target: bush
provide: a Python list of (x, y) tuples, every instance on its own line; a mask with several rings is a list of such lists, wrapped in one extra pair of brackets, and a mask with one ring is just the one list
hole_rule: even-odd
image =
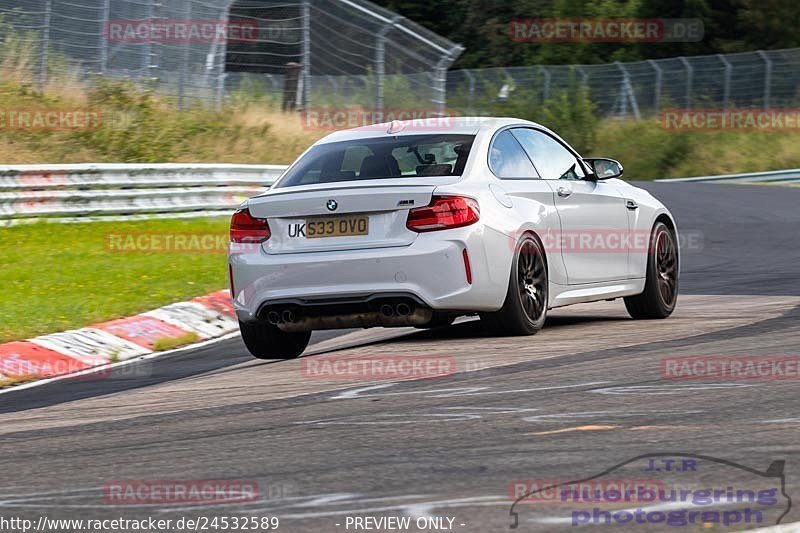
[(674, 175), (675, 171), (689, 158), (692, 151), (692, 137), (699, 134), (677, 131), (664, 130), (658, 121), (654, 120), (630, 121), (608, 120), (598, 132), (597, 145), (590, 153), (598, 157), (608, 157), (620, 160), (625, 168), (625, 176), (629, 179), (649, 180)]
[(567, 88), (554, 91), (545, 98), (540, 90), (535, 89), (515, 87), (512, 81), (507, 84), (510, 89), (508, 97), (502, 102), (498, 97), (500, 87), (488, 85), (484, 101), (488, 103), (481, 109), (482, 115), (499, 116), (519, 118), (536, 122), (556, 132), (581, 153), (592, 151), (595, 143), (599, 120), (596, 114), (596, 107), (590, 99), (588, 89), (574, 80)]
[(149, 90), (139, 88), (129, 82), (119, 82), (100, 79), (88, 94), (88, 105), (102, 110), (103, 122), (101, 127), (91, 130), (80, 131), (73, 134), (79, 141), (100, 152), (117, 154), (121, 159), (131, 162), (155, 162), (173, 160), (194, 138), (214, 131), (226, 137), (238, 137), (240, 128), (227, 121), (224, 114), (202, 109), (195, 109), (180, 113), (171, 113), (167, 102), (158, 101)]

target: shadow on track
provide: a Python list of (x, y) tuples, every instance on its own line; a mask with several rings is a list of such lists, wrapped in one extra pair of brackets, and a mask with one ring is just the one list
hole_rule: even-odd
[[(238, 370), (232, 367), (245, 363), (253, 363), (248, 369), (281, 363), (281, 360), (259, 361), (249, 355), (241, 339), (237, 337), (200, 348), (166, 355), (158, 358), (130, 363), (113, 371), (66, 379), (41, 386), (0, 395), (0, 414), (39, 408), (92, 397), (98, 397), (160, 384), (216, 371), (228, 372)], [(359, 347), (388, 342), (397, 343), (427, 341), (446, 341), (450, 339), (493, 338), (479, 320), (475, 319), (442, 328), (418, 331), (403, 337), (390, 340), (362, 343)], [(576, 316), (549, 316), (544, 328), (551, 329), (586, 323), (615, 322), (626, 318), (584, 315)], [(314, 338), (316, 342), (342, 335), (354, 330), (315, 331)]]
[[(488, 332), (481, 322), (477, 319), (459, 323), (448, 327), (420, 331), (398, 339), (392, 339), (392, 343), (414, 342), (422, 340), (429, 340), (434, 341), (439, 340), (480, 338), (494, 338), (495, 336)], [(553, 329), (580, 324), (592, 323), (628, 321), (628, 318), (610, 317), (595, 315), (572, 315), (568, 316), (548, 316), (544, 329)]]
[[(191, 350), (183, 351), (148, 360), (133, 362), (108, 372), (104, 371), (84, 376), (78, 376), (31, 388), (0, 395), (0, 414), (39, 408), (92, 397), (97, 397), (150, 386), (195, 376), (255, 360), (247, 351), (240, 337), (236, 337)], [(345, 334), (354, 330), (331, 330), (315, 333), (312, 342), (317, 342)], [(259, 362), (263, 364), (277, 364), (280, 360)]]

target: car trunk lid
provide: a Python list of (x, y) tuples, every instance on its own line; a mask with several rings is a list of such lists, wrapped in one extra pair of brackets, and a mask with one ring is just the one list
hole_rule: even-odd
[(403, 185), (389, 184), (381, 185), (348, 187), (335, 186), (315, 187), (297, 191), (279, 189), (249, 200), (248, 207), (253, 217), (268, 219), (272, 235), (264, 244), (264, 251), (274, 254), (361, 249), (410, 245), (418, 234), (405, 228), (409, 209), (430, 204), (435, 186), (430, 184)]

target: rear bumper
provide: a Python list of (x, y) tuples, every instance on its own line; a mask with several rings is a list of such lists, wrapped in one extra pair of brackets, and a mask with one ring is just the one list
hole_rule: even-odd
[[(240, 321), (260, 320), (259, 312), (265, 306), (288, 300), (313, 300), (356, 297), (361, 298), (369, 295), (401, 293), (410, 295), (432, 310), (489, 311), (500, 309), (506, 293), (511, 251), (506, 259), (486, 252), (497, 247), (493, 242), (506, 243), (506, 237), (478, 225), (446, 231), (420, 234), (409, 246), (358, 250), (280, 254), (268, 254), (261, 249), (238, 252), (233, 244), (229, 253), (235, 308)], [(463, 253), (467, 249), (473, 282), (467, 282)]]

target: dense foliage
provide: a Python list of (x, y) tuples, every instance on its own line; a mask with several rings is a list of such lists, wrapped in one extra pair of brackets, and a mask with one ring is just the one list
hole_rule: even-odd
[[(467, 48), (453, 68), (472, 68), (542, 64), (585, 64), (660, 58), (677, 56), (735, 52), (749, 50), (800, 47), (800, 4), (795, 0), (436, 0), (373, 0), (378, 4), (393, 10)], [(704, 38), (701, 42), (679, 43), (529, 43), (512, 41), (509, 34), (509, 24), (514, 18), (700, 18), (704, 25)]]

